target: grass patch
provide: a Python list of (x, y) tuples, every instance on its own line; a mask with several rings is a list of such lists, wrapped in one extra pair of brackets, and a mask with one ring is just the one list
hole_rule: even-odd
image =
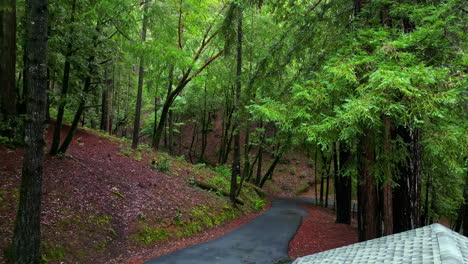
[(60, 260), (64, 258), (66, 254), (66, 251), (64, 246), (48, 242), (43, 242), (42, 245), (43, 256), (42, 257), (43, 261), (47, 263), (47, 262)]

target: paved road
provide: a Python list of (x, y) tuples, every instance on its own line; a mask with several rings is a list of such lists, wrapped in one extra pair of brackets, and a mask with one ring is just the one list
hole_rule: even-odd
[(306, 198), (286, 198), (273, 201), (271, 208), (266, 212), (245, 225), (217, 239), (169, 254), (146, 262), (148, 264), (261, 264), (288, 263), (289, 257), (287, 253), (288, 249), (288, 244), (296, 232), (301, 222), (301, 217), (309, 214), (298, 205), (303, 204), (311, 204), (314, 200)]

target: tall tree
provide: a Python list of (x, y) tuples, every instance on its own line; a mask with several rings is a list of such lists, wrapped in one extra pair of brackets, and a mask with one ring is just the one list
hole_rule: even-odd
[[(144, 55), (140, 55), (140, 61), (138, 75), (138, 85), (137, 90), (138, 90), (136, 106), (135, 115), (133, 134), (132, 143), (132, 147), (133, 149), (137, 148), (139, 142), (141, 114), (142, 98), (143, 89), (144, 75), (145, 68), (144, 67)], [(146, 40), (147, 31), (148, 15), (148, 1), (143, 2), (144, 7), (143, 10), (143, 17), (142, 26), (141, 37), (143, 44)]]
[(234, 122), (234, 126), (236, 130), (234, 136), (233, 159), (231, 171), (230, 196), (231, 201), (234, 205), (237, 191), (237, 177), (241, 174), (240, 161), (240, 139), (239, 122), (240, 102), (242, 69), (242, 43), (243, 39), (242, 22), (242, 15), (243, 17), (242, 7), (237, 6), (237, 46), (236, 82), (235, 99), (235, 109), (234, 111), (237, 115)]
[(44, 127), (46, 115), (47, 79), (47, 50), (48, 28), (48, 0), (27, 0), (26, 38), (25, 61), (26, 76), (23, 77), (27, 85), (27, 115), (25, 119), (25, 146), (19, 204), (15, 226), (12, 246), (15, 263), (40, 263), (41, 259), (40, 246), (40, 239), (41, 235), (40, 224), (44, 146)]
[(58, 152), (58, 150), (60, 145), (61, 137), (62, 123), (66, 105), (69, 85), (70, 81), (71, 61), (71, 57), (73, 54), (73, 37), (75, 17), (76, 7), (76, 0), (73, 0), (71, 9), (70, 20), (70, 26), (65, 56), (65, 61), (63, 73), (62, 86), (57, 115), (52, 144), (51, 143), (50, 154), (55, 156)]

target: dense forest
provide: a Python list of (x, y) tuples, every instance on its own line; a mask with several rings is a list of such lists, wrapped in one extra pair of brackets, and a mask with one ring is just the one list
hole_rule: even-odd
[[(0, 7), (0, 143), (11, 148), (24, 146), (22, 181), (12, 251), (17, 263), (36, 263), (40, 258), (40, 224), (43, 160), (45, 155), (64, 156), (73, 142), (76, 129), (85, 127), (129, 140), (135, 150), (142, 145), (177, 156), (183, 155), (189, 162), (231, 166), (229, 195), (233, 206), (246, 183), (262, 188), (288, 153), (300, 153), (308, 158), (314, 170), (315, 186), (320, 182), (321, 200), (325, 185), (334, 184), (337, 223), (351, 224), (352, 200), (357, 200), (358, 234), (361, 241), (416, 228), (445, 218), (451, 221), (453, 229), (468, 236), (467, 113), (467, 2), (463, 0), (231, 0), (92, 0), (88, 1), (2, 0)], [(45, 147), (44, 136), (46, 126), (53, 127), (53, 141)], [(212, 136), (215, 125), (221, 129), (218, 135)], [(60, 133), (66, 124), (67, 134)]]

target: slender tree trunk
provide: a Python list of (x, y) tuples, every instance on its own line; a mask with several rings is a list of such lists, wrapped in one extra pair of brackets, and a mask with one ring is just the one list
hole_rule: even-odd
[(62, 87), (56, 121), (50, 152), (51, 155), (56, 155), (58, 151), (60, 145), (62, 124), (64, 112), (65, 110), (69, 85), (69, 80), (71, 65), (70, 58), (73, 53), (72, 49), (73, 49), (72, 37), (74, 30), (72, 25), (73, 25), (75, 18), (76, 4), (76, 0), (73, 0), (72, 4), (72, 8), (70, 18), (70, 26), (69, 39), (67, 45), (65, 57), (65, 62), (63, 75), (62, 82)]
[(205, 81), (204, 90), (204, 105), (202, 115), (202, 144), (200, 154), (198, 160), (200, 163), (205, 161), (205, 157), (204, 157), (207, 145), (208, 123), (209, 125), (209, 113), (207, 113), (207, 90), (206, 83)]
[(399, 176), (396, 180), (399, 186), (395, 189), (393, 194), (394, 222), (394, 232), (401, 232), (414, 229), (420, 226), (420, 196), (421, 162), (421, 150), (419, 142), (420, 138), (419, 129), (413, 129), (402, 127), (398, 127), (397, 132), (408, 146), (408, 151), (409, 155), (406, 161), (399, 164)]
[(428, 175), (427, 177), (425, 197), (424, 213), (421, 218), (421, 225), (427, 225), (427, 224), (429, 220), (429, 209), (430, 211), (429, 204), (429, 197), (430, 191), (432, 187), (432, 176), (430, 176)]
[(243, 168), (242, 177), (247, 177), (248, 173), (249, 175), (250, 165), (250, 155), (249, 157), (251, 147), (250, 142), (250, 122), (248, 121), (246, 121), (245, 137), (244, 144), (244, 161)]
[(16, 0), (3, 0), (0, 9), (0, 82), (1, 86), (0, 93), (0, 122), (7, 124), (5, 131), (0, 131), (0, 135), (12, 138), (16, 135), (15, 131), (17, 115), (16, 110), (16, 87), (15, 82), (16, 78), (15, 74), (16, 68)]
[(338, 150), (335, 150), (334, 159), (335, 164), (336, 162), (335, 169), (338, 171), (335, 174), (335, 183), (336, 205), (336, 222), (339, 223), (351, 224), (351, 198), (352, 184), (351, 177), (345, 175), (346, 164), (348, 163), (351, 157), (351, 153), (343, 144), (339, 144), (339, 161), (338, 160), (336, 153)]
[(323, 151), (321, 151), (321, 156), (322, 160), (320, 174), (321, 179), (320, 188), (320, 204), (323, 205), (324, 203), (324, 195), (325, 177), (324, 177), (326, 170), (327, 162), (325, 157)]
[(318, 201), (318, 186), (317, 188), (318, 180), (317, 168), (318, 164), (318, 146), (316, 146), (314, 162), (314, 168), (315, 188), (315, 202), (317, 205)]
[(464, 192), (464, 196), (463, 211), (463, 221), (462, 219), (463, 225), (463, 235), (467, 237), (468, 237), (468, 177), (466, 177)]
[(259, 186), (260, 188), (264, 188), (263, 187), (266, 182), (268, 178), (272, 177), (273, 173), (283, 154), (281, 153), (280, 152), (271, 164), (269, 168), (261, 180)]
[(101, 110), (101, 116), (100, 129), (103, 131), (109, 132), (110, 114), (110, 84), (109, 86), (110, 80), (108, 80), (108, 70), (106, 67), (104, 74), (104, 89), (102, 93)]
[(383, 188), (383, 207), (384, 229), (384, 235), (388, 235), (393, 234), (393, 209), (392, 184), (392, 180), (391, 161), (390, 159), (392, 151), (391, 148), (391, 121), (390, 116), (384, 115), (383, 119), (384, 127), (384, 149), (386, 172), (386, 177)]
[(13, 251), (13, 255), (15, 263), (40, 263), (41, 259), (40, 244), (41, 231), (40, 230), (40, 224), (42, 189), (43, 160), (44, 152), (44, 132), (47, 90), (47, 64), (48, 4), (47, 0), (27, 0), (26, 47), (24, 56), (26, 57), (26, 69), (25, 82), (27, 82), (27, 116), (25, 120), (25, 132), (26, 138), (25, 143), (21, 185), (19, 202), (12, 245)]
[(218, 162), (220, 164), (225, 164), (227, 159), (228, 158), (224, 158), (229, 154), (228, 148), (229, 144), (228, 143), (230, 138), (229, 133), (231, 126), (232, 121), (233, 109), (228, 102), (228, 95), (225, 95), (226, 99), (225, 108), (225, 112), (223, 116), (223, 129), (220, 149), (219, 153)]
[(174, 129), (173, 124), (174, 124), (173, 117), (173, 112), (174, 111), (170, 110), (168, 116), (168, 146), (169, 152), (172, 156), (173, 154), (173, 143), (174, 145), (173, 138), (173, 133)]
[(235, 125), (236, 124), (232, 125), (232, 120), (234, 112), (234, 107), (231, 111), (229, 118), (228, 124), (226, 132), (226, 141), (224, 154), (220, 163), (221, 164), (225, 164), (227, 161), (230, 153), (232, 149), (232, 143), (235, 129), (236, 129)]
[[(134, 122), (134, 126), (132, 142), (132, 148), (135, 149), (138, 147), (139, 139), (140, 121), (141, 117), (142, 97), (143, 90), (144, 74), (144, 56), (140, 56), (140, 61), (138, 77), (138, 90), (137, 97), (135, 118)], [(148, 14), (147, 16), (148, 10), (148, 3), (144, 1), (144, 6), (142, 28), (142, 42), (146, 41), (147, 28)]]
[(196, 123), (192, 126), (194, 126), (193, 129), (192, 137), (190, 146), (189, 151), (188, 153), (190, 162), (193, 163), (192, 152), (193, 147), (194, 145), (195, 139), (197, 132), (197, 127), (198, 127)]
[[(236, 130), (234, 136), (234, 146), (233, 161), (231, 170), (232, 174), (231, 173), (230, 196), (231, 201), (235, 206), (235, 202), (237, 187), (237, 178), (240, 174), (241, 170), (240, 165), (240, 146), (239, 121), (240, 123), (239, 117), (236, 117), (234, 126)], [(238, 15), (237, 38), (237, 66), (236, 83), (236, 87), (235, 111), (238, 115), (240, 111), (240, 100), (241, 86), (242, 64), (242, 39), (243, 35), (242, 28), (242, 9), (239, 5), (238, 10)]]
[(90, 56), (89, 63), (90, 71), (87, 76), (85, 80), (84, 89), (83, 88), (84, 94), (82, 98), (81, 97), (80, 103), (75, 114), (69, 131), (58, 151), (58, 153), (66, 153), (66, 152), (68, 148), (71, 143), (77, 128), (78, 128), (79, 121), (82, 114), (85, 109), (86, 99), (91, 87), (91, 74), (92, 74), (94, 70), (93, 69), (92, 63), (94, 60), (94, 56)]

